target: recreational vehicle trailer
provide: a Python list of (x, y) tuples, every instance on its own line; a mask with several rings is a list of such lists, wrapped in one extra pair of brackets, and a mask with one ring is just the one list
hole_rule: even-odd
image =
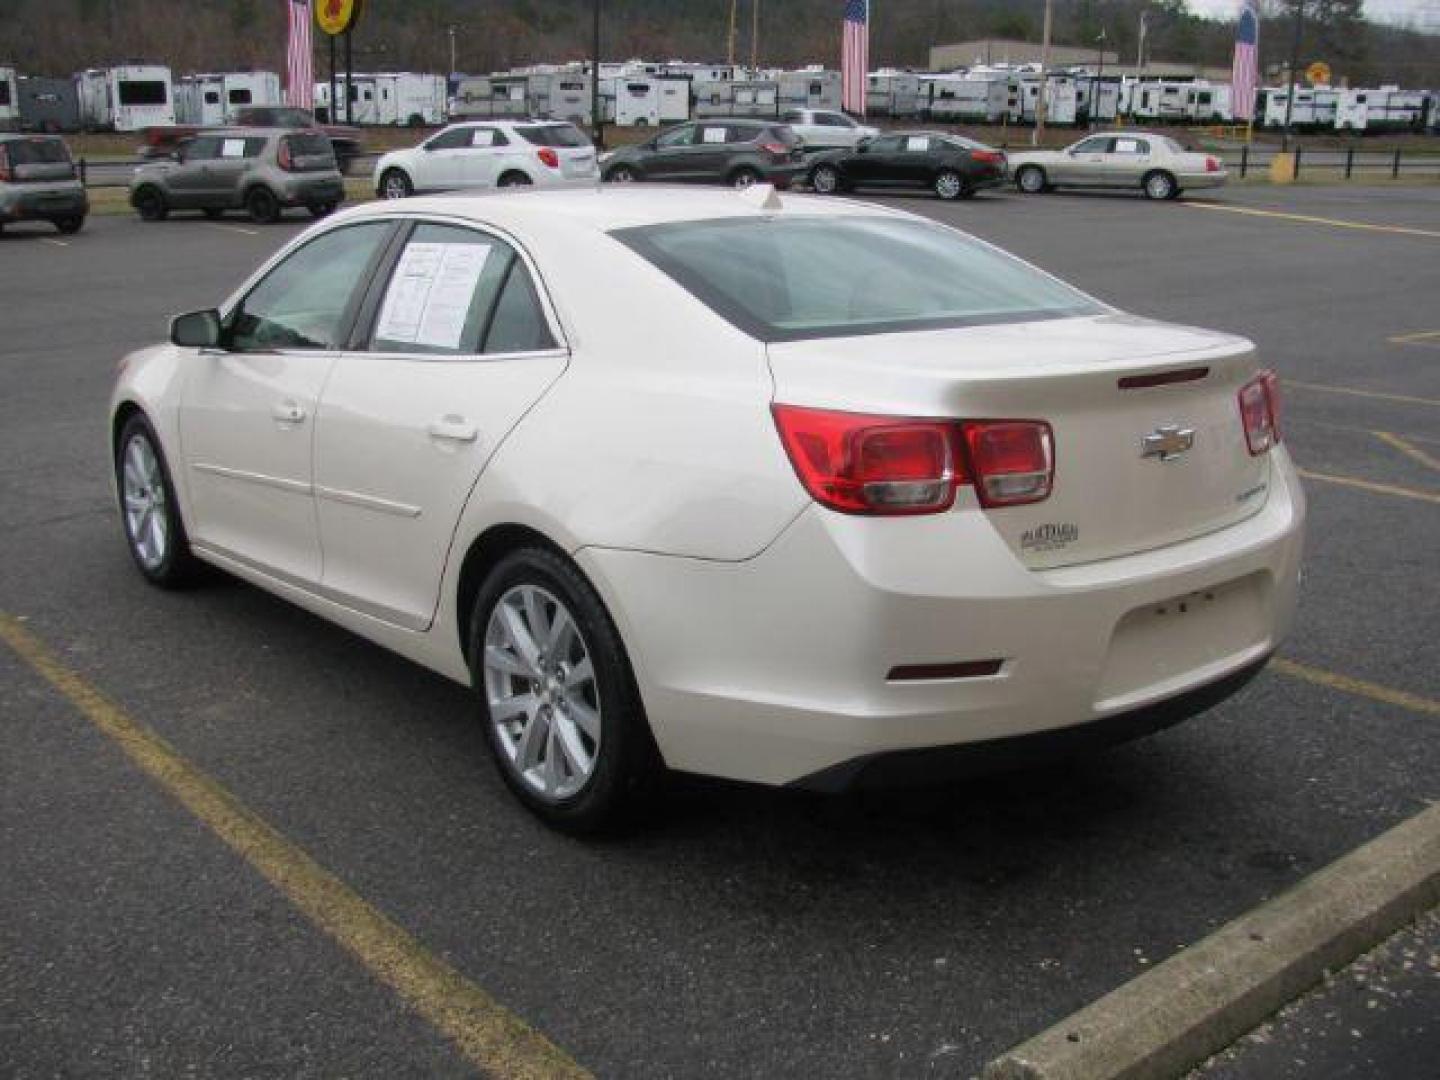
[(131, 132), (154, 126), (173, 126), (176, 122), (171, 71), (164, 65), (130, 64), (110, 68), (85, 70), (76, 77), (82, 127), (90, 128)]
[(613, 122), (620, 127), (659, 127), (661, 118), (660, 105), (661, 101), (660, 80), (647, 76), (631, 76), (608, 81), (608, 86), (602, 83), (608, 97), (613, 100)]
[(592, 82), (589, 73), (566, 72), (562, 73), (535, 74), (529, 77), (529, 93), (532, 115), (545, 119), (562, 120), (584, 125), (589, 123), (592, 109)]
[(1190, 119), (1189, 106), (1190, 82), (1151, 80), (1132, 84), (1128, 114), (1134, 119), (1151, 123), (1182, 123)]
[(446, 117), (446, 80), (442, 75), (405, 72), (392, 73), (377, 73), (368, 77), (373, 79), (376, 93), (375, 102), (375, 119), (368, 122), (386, 126), (419, 126), (444, 124)]
[[(1326, 87), (1293, 87), (1294, 103), (1290, 111), (1290, 122), (1292, 127), (1311, 129), (1333, 129), (1336, 125), (1339, 91)], [(1263, 117), (1263, 127), (1283, 127), (1286, 122), (1288, 92), (1285, 88), (1265, 91), (1265, 111)]]
[(18, 79), (18, 100), (21, 130), (36, 132), (74, 132), (80, 130), (81, 125), (76, 83), (73, 79), (29, 76)]
[[(1046, 76), (1046, 98), (1045, 113), (1047, 125), (1059, 126), (1073, 125), (1077, 122), (1079, 97), (1076, 79), (1072, 75), (1053, 75)], [(1019, 77), (1019, 91), (1011, 102), (1009, 119), (1013, 122), (1036, 123), (1036, 110), (1040, 89), (1040, 75), (1028, 72)]]
[(0, 66), (0, 131), (16, 131), (21, 127), (20, 97), (16, 69), (8, 66)]
[(953, 122), (988, 123), (998, 122), (1006, 117), (1009, 99), (1008, 79), (998, 78), (974, 79), (960, 75), (922, 76), (921, 114), (929, 118)]
[(868, 74), (867, 79), (866, 110), (869, 116), (910, 117), (918, 116), (922, 103), (922, 90), (920, 78), (914, 74), (886, 69)]
[(462, 79), (457, 87), (452, 119), (483, 119), (528, 116), (532, 112), (529, 100), (529, 77), (524, 75), (494, 75)]
[(1342, 131), (1423, 130), (1426, 113), (1426, 96), (1423, 92), (1401, 91), (1397, 86), (1384, 86), (1377, 88), (1359, 88), (1339, 90), (1336, 108), (1335, 128)]
[(174, 85), (176, 123), (206, 127), (220, 126), (230, 122), (236, 108), (284, 104), (278, 74), (264, 71), (213, 74), (197, 74), (183, 77)]
[(782, 72), (778, 78), (780, 104), (782, 108), (800, 108), (838, 110), (842, 107), (842, 85), (841, 72), (816, 68), (808, 68), (800, 71)]
[(1195, 82), (1187, 92), (1187, 115), (1190, 120), (1197, 123), (1230, 123), (1234, 117), (1230, 84), (1213, 84), (1206, 82)]
[(775, 117), (779, 112), (779, 92), (778, 83), (770, 81), (735, 80), (698, 82), (693, 85), (693, 115), (697, 118), (724, 116)]
[(686, 121), (690, 118), (692, 81), (688, 78), (678, 75), (663, 75), (657, 78), (660, 97), (660, 124), (665, 125)]

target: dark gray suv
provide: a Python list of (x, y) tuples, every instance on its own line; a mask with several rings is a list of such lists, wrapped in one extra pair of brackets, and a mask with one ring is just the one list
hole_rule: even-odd
[(805, 169), (801, 142), (788, 125), (772, 120), (745, 118), (721, 118), (690, 122), (666, 129), (645, 143), (617, 150), (602, 161), (602, 178), (608, 182), (641, 181), (723, 183), (742, 188), (757, 182), (768, 182), (779, 188), (789, 188), (791, 181)]
[(81, 230), (89, 208), (86, 192), (79, 181), (66, 144), (55, 136), (8, 134), (0, 133), (0, 229), (8, 222), (29, 221), (49, 221), (62, 233), (71, 234)]
[(227, 210), (244, 209), (256, 222), (274, 222), (286, 208), (304, 206), (317, 218), (332, 212), (344, 199), (344, 185), (331, 144), (322, 132), (301, 130), (238, 128), (202, 131), (179, 146), (172, 158), (138, 167), (130, 187), (130, 202), (145, 221), (163, 220), (171, 210), (201, 209), (208, 217), (218, 217)]

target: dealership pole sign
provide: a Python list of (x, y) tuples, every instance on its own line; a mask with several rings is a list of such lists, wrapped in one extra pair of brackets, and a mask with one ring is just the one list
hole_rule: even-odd
[(333, 37), (348, 33), (359, 19), (361, 5), (360, 0), (315, 0), (314, 6), (316, 23), (322, 32)]

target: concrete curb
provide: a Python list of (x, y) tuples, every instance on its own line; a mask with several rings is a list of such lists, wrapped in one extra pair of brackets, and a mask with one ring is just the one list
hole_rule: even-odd
[(1440, 901), (1440, 805), (1434, 805), (1300, 882), (1296, 886), (986, 1065), (983, 1080), (1089, 1080), (1176, 1077), (1221, 1050), (1323, 978), (1325, 971), (1340, 968)]

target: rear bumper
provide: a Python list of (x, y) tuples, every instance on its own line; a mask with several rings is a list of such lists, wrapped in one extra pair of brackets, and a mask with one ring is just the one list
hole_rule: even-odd
[(281, 201), (288, 206), (335, 203), (343, 202), (345, 196), (344, 181), (337, 175), (307, 179), (295, 179), (284, 185), (280, 195)]
[(32, 220), (49, 220), (86, 215), (89, 209), (88, 198), (84, 190), (78, 183), (37, 185), (34, 189), (20, 187), (0, 196), (0, 221), (13, 222)]
[[(1097, 737), (1149, 723), (1158, 713), (1141, 712), (1175, 699), (1214, 703), (1202, 688), (1234, 689), (1233, 677), (1264, 662), (1288, 632), (1296, 601), (1305, 509), (1298, 481), (1283, 449), (1276, 451), (1267, 504), (1246, 520), (1213, 533), (1142, 553), (1053, 570), (1031, 571), (1021, 565), (986, 514), (972, 508), (919, 519), (852, 518), (809, 507), (764, 553), (744, 563), (719, 563), (634, 552), (583, 548), (578, 557), (620, 624), (661, 753), (672, 768), (771, 784), (851, 782), (879, 754), (1001, 742), (1042, 732), (1065, 741), (1090, 737), (1082, 728), (1106, 720)], [(998, 668), (970, 676), (897, 678), (896, 667), (998, 661)], [(1128, 724), (1113, 717), (1148, 716)]]
[(1177, 181), (1182, 190), (1190, 190), (1222, 187), (1226, 184), (1228, 176), (1225, 171), (1218, 172), (1194, 173), (1182, 174), (1177, 177)]

